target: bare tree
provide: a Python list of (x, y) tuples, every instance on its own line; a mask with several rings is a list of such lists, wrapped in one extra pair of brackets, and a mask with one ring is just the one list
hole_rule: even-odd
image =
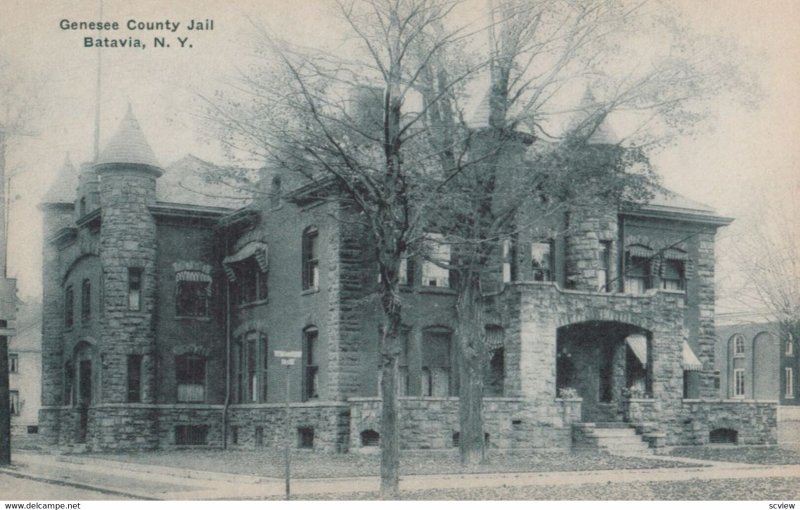
[(738, 307), (748, 309), (748, 317), (758, 317), (764, 320), (777, 322), (782, 335), (786, 338), (800, 339), (800, 261), (797, 255), (800, 248), (800, 237), (797, 226), (800, 221), (800, 210), (797, 205), (797, 197), (800, 192), (800, 179), (794, 174), (788, 178), (778, 177), (771, 184), (780, 186), (780, 189), (767, 193), (757, 187), (748, 191), (752, 218), (734, 223), (724, 243), (730, 256), (728, 262), (734, 265), (731, 269), (737, 274), (738, 283), (728, 297), (736, 301)]
[[(493, 268), (499, 246), (522, 228), (520, 209), (533, 196), (548, 197), (531, 221), (547, 221), (576, 204), (600, 200), (645, 201), (655, 181), (646, 155), (707, 116), (703, 101), (729, 87), (748, 90), (736, 66), (720, 55), (703, 55), (703, 47), (674, 18), (645, 2), (502, 1), (490, 9), (490, 19), (480, 25), (458, 24), (451, 19), (460, 2), (439, 0), (411, 1), (374, 0), (338, 3), (339, 11), (355, 38), (346, 56), (277, 44), (262, 30), (269, 66), (244, 76), (235, 99), (209, 98), (209, 104), (231, 149), (253, 148), (259, 157), (333, 194), (373, 236), (381, 280), (380, 300), (385, 317), (382, 342), (382, 495), (396, 495), (398, 476), (397, 370), (402, 304), (398, 288), (401, 259), (417, 255), (455, 272), (459, 284), (456, 304), (462, 462), (473, 463), (483, 460), (483, 375), (486, 362), (482, 283)], [(636, 126), (624, 140), (616, 141), (602, 173), (597, 173), (596, 152), (587, 142), (613, 114), (627, 115)], [(679, 46), (682, 57), (661, 57), (654, 50), (633, 60), (643, 32), (652, 30), (654, 19), (667, 37), (662, 43), (668, 53)], [(468, 90), (486, 82), (485, 119), (476, 125), (466, 117)], [(440, 232), (453, 250), (453, 261), (437, 260), (426, 232)], [(353, 111), (350, 100), (353, 83), (364, 96), (373, 96), (373, 109)], [(569, 98), (588, 84), (602, 97), (575, 108)], [(548, 135), (550, 125), (569, 115), (578, 118), (560, 139)], [(545, 137), (547, 150), (530, 151), (528, 146)]]

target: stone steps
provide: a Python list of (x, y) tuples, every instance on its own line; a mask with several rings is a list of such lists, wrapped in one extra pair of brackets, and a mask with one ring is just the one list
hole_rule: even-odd
[(643, 440), (642, 436), (638, 435), (635, 428), (626, 423), (612, 422), (608, 423), (585, 423), (573, 425), (573, 448), (584, 450), (599, 450), (618, 455), (642, 455), (652, 454), (649, 444)]

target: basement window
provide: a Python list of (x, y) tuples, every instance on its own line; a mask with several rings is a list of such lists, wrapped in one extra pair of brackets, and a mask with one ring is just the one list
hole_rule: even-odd
[(709, 439), (710, 443), (715, 444), (733, 444), (737, 443), (738, 433), (736, 430), (725, 428), (719, 428), (711, 431), (709, 435)]
[(207, 445), (207, 439), (208, 425), (177, 425), (175, 428), (175, 444), (191, 446), (196, 445)]
[(314, 443), (314, 429), (311, 427), (301, 427), (297, 429), (298, 441), (298, 448), (305, 449), (313, 449)]
[(361, 446), (366, 447), (375, 447), (379, 446), (380, 442), (380, 434), (372, 429), (362, 431), (360, 435), (361, 439)]

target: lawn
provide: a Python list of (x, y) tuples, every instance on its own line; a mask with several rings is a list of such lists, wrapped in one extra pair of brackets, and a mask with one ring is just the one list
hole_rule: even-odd
[[(416, 451), (401, 453), (401, 475), (420, 474), (488, 473), (505, 472), (539, 472), (697, 467), (697, 465), (652, 457), (648, 458), (618, 457), (599, 452), (538, 452), (490, 453), (487, 463), (466, 469), (460, 465), (456, 451)], [(283, 457), (281, 452), (269, 449), (253, 451), (182, 450), (121, 454), (94, 454), (81, 456), (128, 462), (267, 477), (283, 477)], [(374, 476), (379, 475), (379, 457), (375, 454), (326, 454), (310, 452), (294, 452), (292, 460), (292, 474), (297, 478), (310, 478)]]
[[(726, 479), (694, 481), (675, 481), (612, 483), (595, 483), (565, 486), (550, 485), (544, 486), (518, 486), (464, 489), (445, 489), (402, 491), (399, 499), (410, 500), (582, 500), (653, 500), (657, 501), (692, 500), (716, 500), (739, 501), (768, 500), (800, 500), (800, 477), (777, 477), (772, 478)], [(373, 493), (306, 495), (297, 498), (305, 500), (376, 500), (380, 495)]]
[(777, 446), (732, 446), (718, 447), (713, 446), (709, 447), (682, 447), (674, 449), (669, 455), (673, 456), (705, 460), (752, 464), (765, 464), (777, 465), (800, 464), (800, 452), (782, 448)]

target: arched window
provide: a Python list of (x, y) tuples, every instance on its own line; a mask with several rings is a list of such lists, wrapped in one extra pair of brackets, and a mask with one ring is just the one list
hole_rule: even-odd
[(738, 334), (733, 337), (734, 353), (734, 357), (743, 357), (745, 353), (745, 340), (742, 334)]
[(361, 442), (361, 446), (368, 447), (374, 447), (379, 446), (380, 442), (380, 435), (377, 431), (371, 430), (365, 430), (360, 433)]
[(175, 373), (177, 388), (177, 402), (191, 402), (196, 403), (205, 401), (206, 367), (206, 361), (203, 356), (196, 354), (186, 354), (175, 357)]
[(319, 289), (319, 233), (316, 227), (309, 227), (304, 230), (302, 237), (302, 290)]

